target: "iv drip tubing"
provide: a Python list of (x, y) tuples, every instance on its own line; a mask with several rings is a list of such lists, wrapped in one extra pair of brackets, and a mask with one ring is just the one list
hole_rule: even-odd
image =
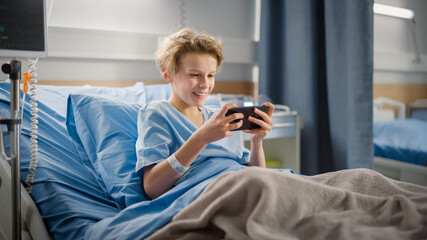
[(38, 140), (37, 142), (38, 134), (37, 127), (38, 121), (38, 107), (36, 95), (36, 89), (37, 79), (36, 66), (38, 58), (35, 60), (29, 59), (30, 65), (29, 63), (30, 83), (30, 91), (29, 89), (31, 115), (30, 142), (31, 153), (30, 162), (28, 170), (29, 170), (29, 174), (28, 174), (25, 182), (27, 191), (31, 192), (32, 187), (31, 186), (35, 175), (35, 171), (37, 167), (38, 159)]

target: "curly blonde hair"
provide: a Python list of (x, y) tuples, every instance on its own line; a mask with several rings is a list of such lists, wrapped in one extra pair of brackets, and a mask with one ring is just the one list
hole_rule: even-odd
[(181, 56), (187, 53), (194, 52), (212, 55), (217, 61), (217, 70), (220, 70), (224, 58), (222, 51), (223, 44), (222, 40), (204, 33), (199, 33), (192, 29), (188, 28), (184, 28), (162, 40), (155, 54), (156, 56), (156, 63), (161, 72), (166, 71), (169, 75), (173, 75), (177, 73)]

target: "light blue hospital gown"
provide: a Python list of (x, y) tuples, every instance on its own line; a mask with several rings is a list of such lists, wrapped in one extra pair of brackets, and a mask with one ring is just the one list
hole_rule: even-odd
[[(190, 137), (198, 128), (188, 118), (183, 115), (167, 101), (154, 101), (141, 108), (138, 117), (138, 139), (136, 144), (137, 158), (136, 171), (142, 170), (143, 167), (160, 162), (167, 158), (178, 150)], [(249, 150), (243, 147), (241, 135), (238, 131), (231, 136), (209, 144), (198, 156), (187, 171), (176, 184), (177, 185), (189, 178), (201, 169), (205, 167), (210, 169), (210, 174), (215, 174), (223, 172), (225, 170), (238, 170), (242, 168), (242, 164), (247, 164), (249, 160)], [(201, 108), (205, 121), (213, 116), (219, 109), (203, 107)], [(205, 164), (208, 160), (209, 164)]]

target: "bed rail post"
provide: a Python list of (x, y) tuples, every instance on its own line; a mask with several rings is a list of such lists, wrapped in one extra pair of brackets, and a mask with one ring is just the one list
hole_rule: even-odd
[(2, 65), (2, 71), (6, 74), (8, 74), (11, 81), (10, 84), (10, 118), (6, 123), (8, 126), (8, 130), (10, 133), (10, 143), (11, 167), (11, 187), (12, 209), (12, 238), (15, 240), (21, 240), (21, 197), (20, 164), (20, 134), (21, 130), (20, 126), (21, 122), (19, 110), (20, 90), (21, 62), (17, 60), (12, 60), (11, 62)]

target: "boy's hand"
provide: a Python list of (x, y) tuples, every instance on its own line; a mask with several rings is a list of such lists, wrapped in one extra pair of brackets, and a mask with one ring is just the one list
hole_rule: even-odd
[(241, 119), (245, 116), (241, 113), (235, 113), (225, 117), (225, 113), (231, 108), (236, 107), (236, 104), (232, 103), (227, 103), (229, 104), (225, 104), (217, 114), (205, 122), (197, 131), (200, 135), (201, 138), (205, 140), (207, 144), (221, 139), (229, 136), (233, 135), (233, 130), (237, 129), (241, 127), (244, 121), (239, 121), (235, 123), (230, 123), (235, 120)]
[(271, 130), (273, 126), (272, 115), (274, 111), (274, 106), (271, 102), (266, 102), (262, 105), (264, 106), (268, 106), (269, 108), (268, 112), (266, 113), (256, 108), (254, 108), (255, 113), (259, 115), (264, 120), (253, 118), (255, 117), (249, 117), (249, 121), (253, 122), (259, 125), (261, 128), (254, 129), (248, 130), (244, 130), (245, 133), (247, 133), (251, 134), (250, 138), (253, 143), (258, 143), (262, 141), (265, 137)]

